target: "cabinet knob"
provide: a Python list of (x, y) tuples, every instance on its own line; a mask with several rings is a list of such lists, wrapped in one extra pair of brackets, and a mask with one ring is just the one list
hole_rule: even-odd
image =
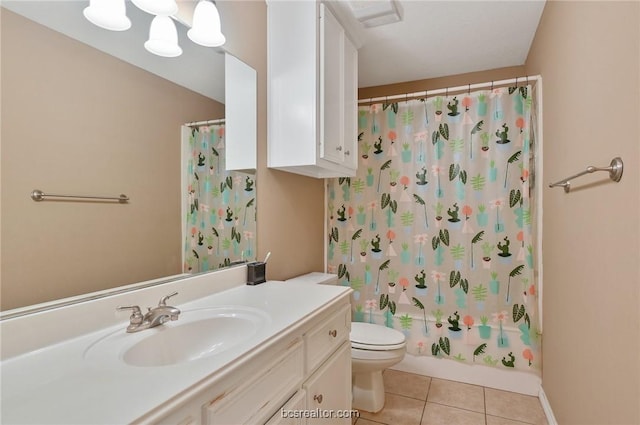
[(342, 146), (339, 146), (337, 147), (336, 148), (337, 151), (342, 151)]
[(323, 398), (322, 394), (318, 394), (320, 395), (314, 395), (313, 399), (315, 400), (313, 401), (317, 401), (320, 405), (322, 402)]
[(346, 156), (350, 155), (350, 151), (348, 150), (346, 150), (345, 153), (345, 155), (348, 155)]
[(335, 338), (337, 335), (337, 330), (333, 329), (335, 330), (330, 330), (329, 333), (329, 335)]

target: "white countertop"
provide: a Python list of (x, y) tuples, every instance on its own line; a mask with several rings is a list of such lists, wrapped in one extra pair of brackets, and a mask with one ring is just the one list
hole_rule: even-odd
[[(346, 287), (280, 282), (267, 282), (256, 286), (243, 285), (176, 306), (184, 312), (195, 309), (225, 306), (243, 306), (264, 311), (270, 318), (254, 337), (218, 354), (179, 364), (159, 367), (134, 367), (121, 362), (102, 364), (87, 360), (83, 354), (91, 343), (120, 329), (125, 334), (126, 322), (4, 360), (1, 364), (1, 419), (3, 424), (30, 423), (91, 424), (95, 423), (116, 424), (131, 422), (206, 378), (227, 372), (264, 346), (330, 302), (347, 294), (350, 290)], [(179, 320), (162, 326), (179, 325)]]

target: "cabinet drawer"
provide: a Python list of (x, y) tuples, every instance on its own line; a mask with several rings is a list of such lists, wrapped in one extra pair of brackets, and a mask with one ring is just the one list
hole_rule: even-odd
[(328, 317), (320, 324), (311, 329), (305, 336), (306, 358), (306, 371), (308, 375), (318, 366), (334, 351), (345, 341), (349, 341), (349, 336), (351, 320), (350, 306), (345, 306), (336, 313)]
[(220, 425), (221, 424), (230, 425), (263, 423), (296, 391), (303, 379), (303, 348), (301, 340), (296, 340), (283, 354), (279, 356), (263, 369), (261, 374), (245, 382), (230, 392), (226, 393), (204, 406), (203, 419), (204, 424)]

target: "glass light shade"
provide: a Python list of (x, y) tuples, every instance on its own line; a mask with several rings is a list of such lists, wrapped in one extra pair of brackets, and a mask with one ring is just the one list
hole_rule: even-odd
[(188, 37), (194, 42), (200, 45), (208, 47), (217, 47), (223, 45), (226, 40), (221, 31), (220, 17), (216, 5), (207, 0), (200, 0), (196, 7), (194, 12), (192, 28), (187, 33)]
[(132, 0), (133, 4), (143, 11), (153, 15), (168, 16), (176, 14), (178, 12), (178, 8), (177, 4), (175, 0)]
[(83, 10), (84, 17), (96, 26), (113, 31), (123, 31), (129, 29), (131, 26), (131, 22), (126, 15), (125, 0), (90, 0), (90, 5)]
[(150, 27), (149, 38), (144, 45), (145, 49), (154, 54), (165, 57), (176, 57), (182, 55), (182, 49), (179, 47), (178, 42), (177, 30), (173, 21), (169, 16), (156, 16), (153, 20)]

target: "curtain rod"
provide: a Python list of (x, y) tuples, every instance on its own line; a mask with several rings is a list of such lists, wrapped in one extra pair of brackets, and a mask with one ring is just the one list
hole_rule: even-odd
[(225, 119), (223, 117), (222, 119), (218, 119), (212, 120), (193, 122), (184, 124), (186, 126), (192, 127), (196, 126), (214, 124), (225, 123)]
[(462, 92), (469, 91), (481, 88), (500, 86), (504, 86), (509, 84), (523, 82), (538, 82), (541, 78), (540, 74), (533, 76), (528, 76), (496, 81), (492, 81), (483, 83), (469, 84), (462, 86), (451, 87), (439, 89), (416, 92), (397, 95), (385, 96), (370, 98), (359, 99), (357, 103), (373, 103), (381, 101), (387, 101), (391, 99), (403, 99), (407, 100), (410, 98), (425, 98), (431, 95), (435, 95), (453, 92)]

